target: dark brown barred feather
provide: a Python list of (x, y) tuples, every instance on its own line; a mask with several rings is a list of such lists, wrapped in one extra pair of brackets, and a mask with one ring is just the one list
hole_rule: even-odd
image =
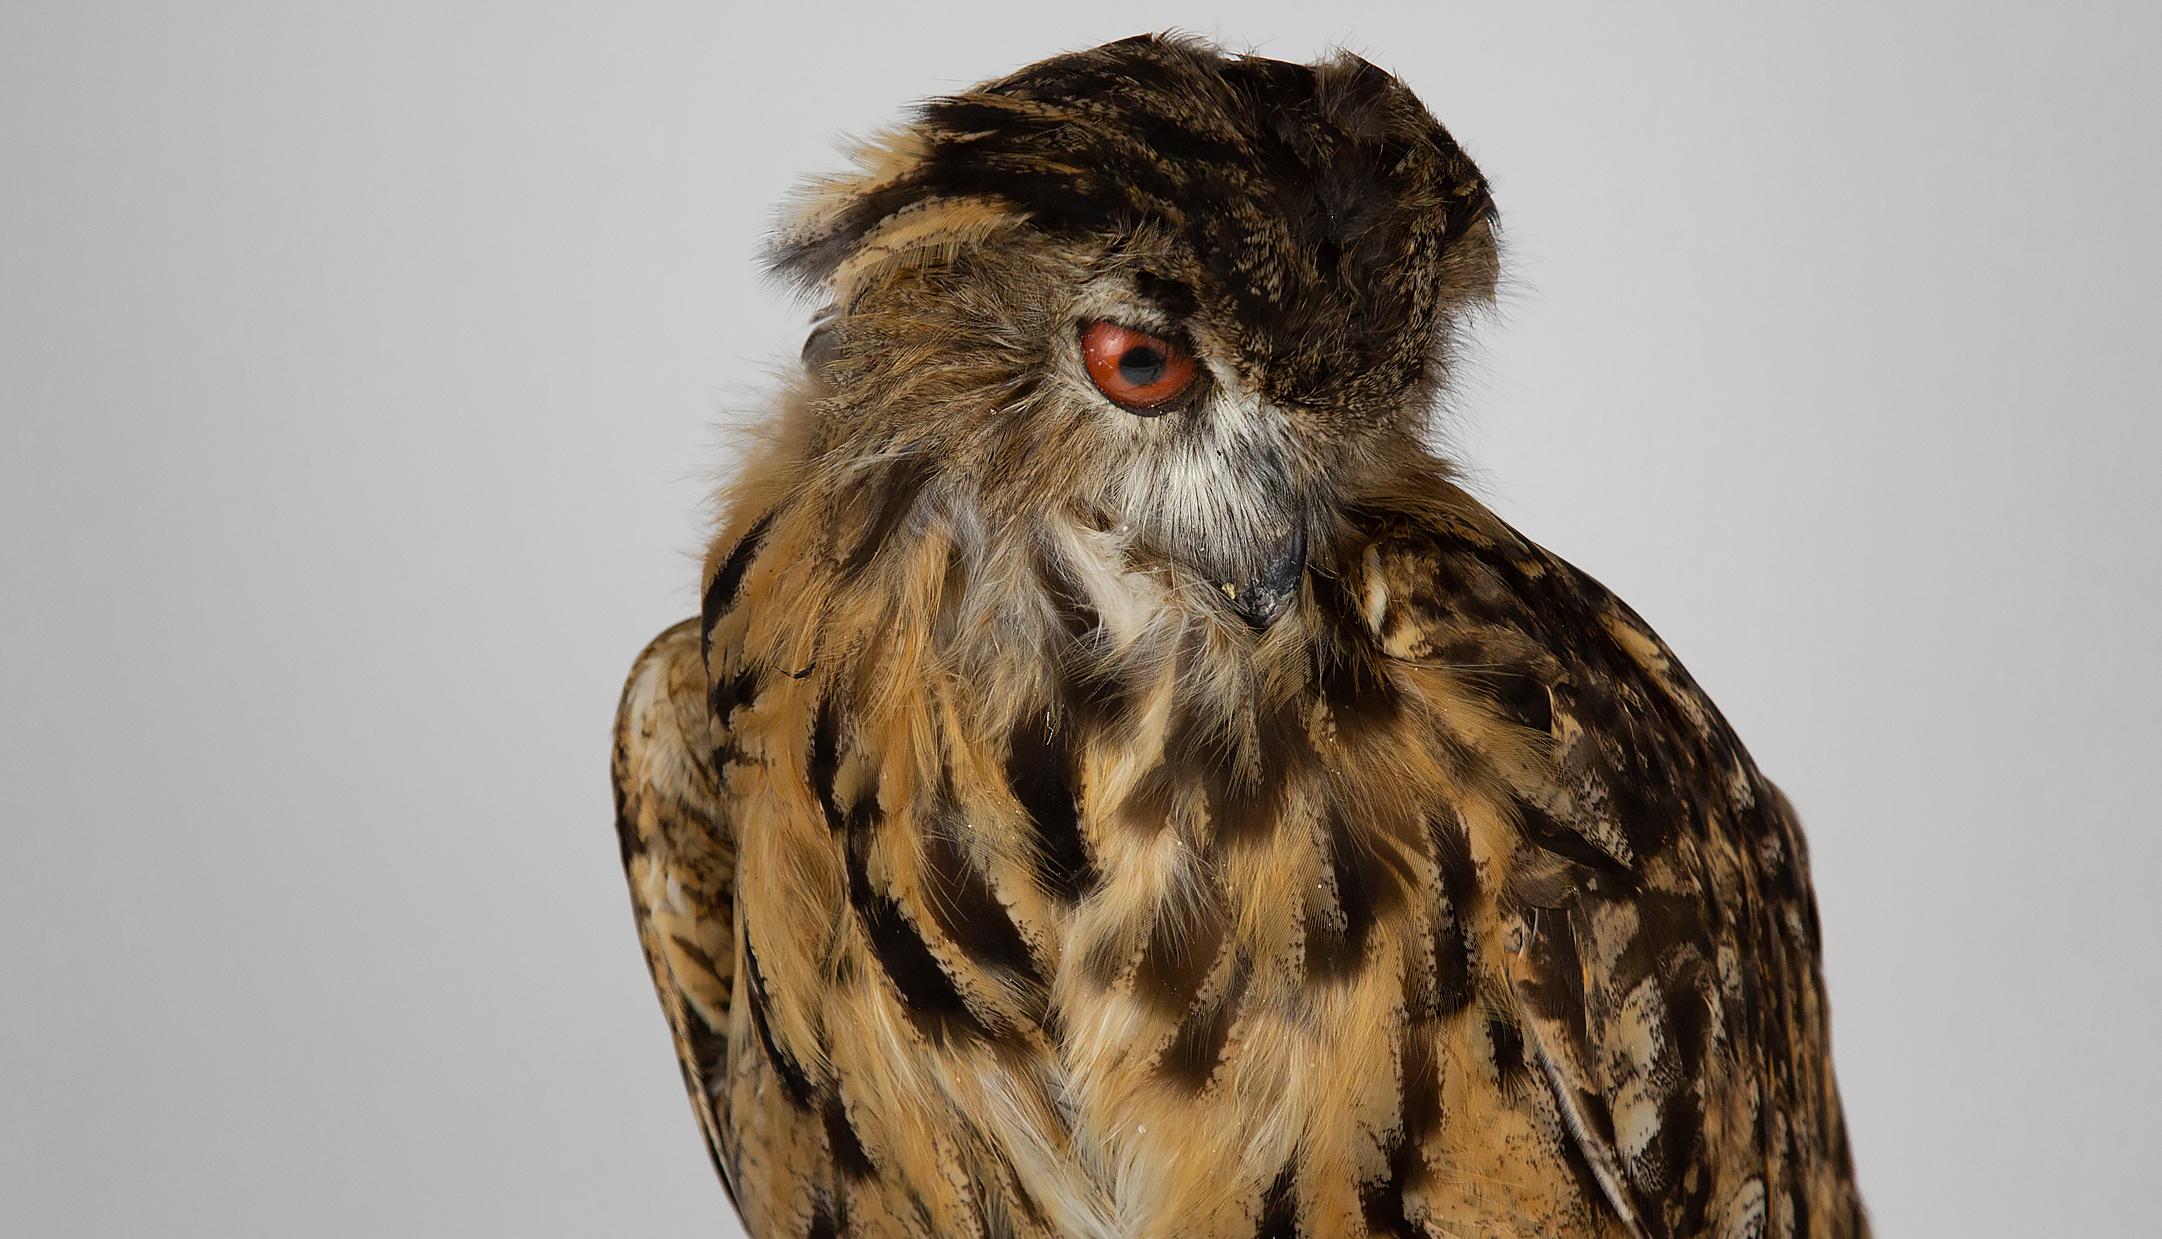
[(1033, 830), (1035, 868), (1044, 891), (1070, 904), (1087, 895), (1100, 879), (1079, 822), (1080, 794), (1074, 779), (1074, 757), (1068, 745), (1060, 742), (1047, 721), (1033, 715), (1016, 722), (1010, 733), (1006, 773), (1010, 789), (1021, 805)]
[(1296, 1171), (1294, 1166), (1287, 1164), (1271, 1182), (1261, 1202), (1260, 1218), (1253, 1239), (1300, 1239), (1300, 1232), (1295, 1191)]
[(846, 870), (849, 899), (861, 929), (887, 979), (893, 984), (905, 1013), (934, 1044), (944, 1045), (955, 1039), (989, 1040), (992, 1034), (967, 1001), (910, 916), (890, 893), (874, 885), (868, 874), (867, 858), (877, 826), (876, 817), (861, 823), (851, 822), (846, 851)]
[(774, 1036), (767, 1013), (772, 1005), (767, 984), (748, 936), (743, 941), (747, 990), (745, 996), (752, 1026), (761, 1047), (779, 1079), (788, 1098), (800, 1108), (808, 1109), (816, 1095), (807, 1074), (788, 1052), (781, 1048)]
[(948, 941), (983, 965), (1000, 970), (1033, 987), (1040, 987), (1044, 981), (1019, 930), (983, 875), (970, 862), (952, 831), (959, 827), (950, 822), (929, 832), (925, 840), (925, 876), (933, 918)]
[(1183, 1087), (1196, 1093), (1208, 1084), (1222, 1062), (1233, 1023), (1239, 1015), (1252, 972), (1249, 962), (1237, 959), (1232, 966), (1229, 980), (1221, 991), (1188, 1011), (1163, 1056), (1160, 1070)]

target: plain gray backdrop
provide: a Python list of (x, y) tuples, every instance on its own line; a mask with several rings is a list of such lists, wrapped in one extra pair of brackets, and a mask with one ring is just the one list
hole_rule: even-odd
[(1814, 845), (1840, 1070), (1864, 1187), (1885, 1236), (2131, 1234), (2158, 1215), (2157, 764), (2162, 148), (2154, 5), (1661, 6), (1022, 4), (4, 4), (0, 12), (0, 1232), (23, 1236), (731, 1235), (638, 953), (609, 824), (608, 727), (622, 673), (649, 634), (692, 610), (705, 498), (776, 365), (794, 357), (806, 317), (758, 276), (754, 252), (789, 184), (904, 105), (1057, 51), (1173, 25), (1295, 60), (1345, 44), (1405, 77), (1484, 166), (1502, 209), (1512, 280), (1456, 395), (1448, 444), (1498, 511), (1623, 594), (1671, 641), (1803, 811)]

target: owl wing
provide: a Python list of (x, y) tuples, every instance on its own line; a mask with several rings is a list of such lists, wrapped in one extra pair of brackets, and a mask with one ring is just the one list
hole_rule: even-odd
[(736, 847), (733, 826), (722, 813), (715, 761), (717, 739), (707, 704), (707, 682), (698, 620), (687, 620), (659, 634), (637, 659), (624, 689), (616, 722), (613, 767), (617, 831), (641, 943), (673, 1036), (685, 1083), (714, 1161), (733, 1197), (735, 1192), (723, 1146), (721, 1103), (729, 1009), (735, 973), (734, 882)]
[(1491, 519), (1427, 529), (1407, 590), (1418, 654), (1465, 670), (1507, 719), (1550, 736), (1549, 757), (1514, 790), (1521, 842), (1501, 901), (1512, 985), (1544, 1075), (1596, 1182), (1639, 1236), (1866, 1235), (1830, 1060), (1817, 916), (1800, 829), (1788, 802), (1759, 772), (1723, 718), (1645, 622), (1597, 582)]

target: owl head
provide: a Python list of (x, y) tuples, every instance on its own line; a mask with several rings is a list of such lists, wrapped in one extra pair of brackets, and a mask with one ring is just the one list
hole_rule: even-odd
[(820, 326), (807, 346), (809, 459), (870, 495), (889, 526), (928, 501), (995, 540), (1064, 520), (1114, 538), (1128, 564), (1188, 580), (1257, 629), (1277, 618), (1310, 564), (1326, 569), (1347, 513), (1433, 463), (1420, 447), (1463, 312), (1491, 300), (1498, 270), (1493, 206), (1479, 170), (1401, 81), (1350, 54), (1311, 66), (1227, 53), (1182, 37), (1142, 36), (1051, 59), (920, 108), (909, 122), (860, 146), (853, 171), (806, 185), (771, 250), (772, 268), (824, 300)]

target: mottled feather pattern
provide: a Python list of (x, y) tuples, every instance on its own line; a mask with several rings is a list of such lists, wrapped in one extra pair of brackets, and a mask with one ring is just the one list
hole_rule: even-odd
[(683, 1075), (724, 1182), (734, 1183), (711, 1098), (726, 1066), (728, 1014), (735, 986), (734, 826), (724, 813), (715, 776), (716, 734), (707, 710), (708, 684), (703, 660), (698, 657), (701, 627), (687, 620), (659, 635), (638, 658), (622, 696), (613, 762), (617, 835), (638, 918), (639, 935), (679, 1049)]
[[(1866, 1234), (1831, 1072), (1813, 900), (1796, 819), (1665, 645), (1602, 587), (1516, 534), (1462, 491), (1419, 441), (1457, 319), (1492, 289), (1494, 249), (1484, 180), (1399, 82), (1351, 57), (1309, 69), (1151, 37), (1052, 60), (930, 108), (800, 204), (780, 261), (833, 298), (805, 376), (779, 404), (772, 446), (742, 472), (706, 561), (703, 615), (665, 632), (636, 664), (617, 724), (618, 827), (641, 935), (701, 1124), (752, 1236), (1849, 1236)], [(1118, 485), (1129, 461), (1241, 415), (1283, 442), (1287, 468), (1217, 483), (1265, 489), (1301, 528), (1307, 567), (1284, 614), (1256, 627), (1223, 605), (1218, 562), (1163, 533), (1162, 513)], [(1143, 426), (1080, 389), (1070, 368), (1073, 322), (1109, 312), (1182, 328), (1214, 367), (1212, 404)]]

